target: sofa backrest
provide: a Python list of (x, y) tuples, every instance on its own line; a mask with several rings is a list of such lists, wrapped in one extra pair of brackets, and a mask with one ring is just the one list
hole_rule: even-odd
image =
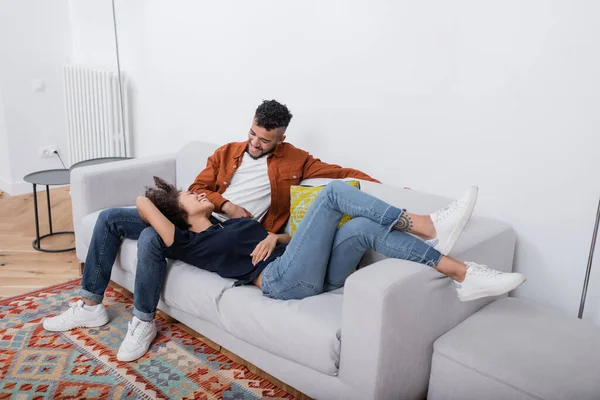
[(213, 143), (199, 141), (195, 141), (187, 144), (179, 150), (176, 156), (176, 185), (179, 189), (186, 190), (196, 177), (206, 166), (208, 157), (212, 155), (216, 149), (221, 146)]

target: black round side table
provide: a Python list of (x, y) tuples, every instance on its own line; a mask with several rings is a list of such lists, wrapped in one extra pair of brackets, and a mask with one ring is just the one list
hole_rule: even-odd
[[(34, 202), (36, 233), (36, 238), (32, 243), (33, 248), (39, 251), (51, 253), (57, 253), (75, 250), (75, 247), (63, 249), (45, 249), (41, 248), (40, 240), (44, 238), (56, 235), (71, 234), (75, 233), (72, 231), (53, 232), (52, 223), (49, 185), (65, 185), (70, 183), (70, 171), (67, 169), (50, 169), (31, 173), (25, 176), (23, 180), (33, 184)], [(37, 185), (45, 185), (46, 187), (48, 208), (49, 228), (50, 233), (40, 236), (39, 227), (38, 207), (37, 202)]]

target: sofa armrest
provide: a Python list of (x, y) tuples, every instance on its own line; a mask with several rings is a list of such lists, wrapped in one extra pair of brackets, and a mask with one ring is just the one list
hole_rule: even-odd
[(83, 235), (79, 234), (82, 228), (82, 219), (90, 213), (107, 208), (134, 205), (137, 196), (144, 193), (145, 187), (153, 185), (153, 175), (159, 176), (170, 182), (175, 182), (176, 171), (175, 154), (141, 158), (76, 168), (70, 174), (73, 221), (76, 240), (77, 254), (82, 256), (87, 253), (87, 243), (83, 243)]
[[(339, 378), (355, 389), (347, 398), (368, 399), (425, 399), (429, 379), (434, 341), (496, 298), (487, 298), (465, 303), (459, 301), (452, 281), (431, 267), (409, 261), (393, 259), (385, 259), (357, 271), (345, 281)], [(498, 221), (486, 220), (489, 232), (490, 224), (495, 224), (494, 234), (479, 241), (468, 249), (458, 248), (460, 256), (475, 256), (466, 260), (489, 264), (503, 271), (511, 271), (514, 253), (515, 235), (510, 226)]]

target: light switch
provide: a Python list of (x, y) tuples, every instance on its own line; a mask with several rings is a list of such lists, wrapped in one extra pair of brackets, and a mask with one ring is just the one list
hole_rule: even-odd
[(45, 92), (45, 81), (44, 81), (40, 79), (34, 79), (32, 82), (33, 91), (36, 92)]

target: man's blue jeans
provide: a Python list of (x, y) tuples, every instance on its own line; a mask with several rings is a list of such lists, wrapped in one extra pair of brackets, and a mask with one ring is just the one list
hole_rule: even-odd
[[(266, 296), (279, 299), (300, 299), (344, 286), (345, 280), (354, 270), (363, 255), (368, 249), (372, 249), (388, 257), (409, 260), (435, 267), (443, 255), (420, 239), (412, 235), (392, 229), (404, 211), (394, 207), (341, 181), (332, 181), (321, 191), (303, 219), (284, 254), (269, 264), (263, 272), (262, 281), (263, 292)], [(338, 229), (337, 227), (344, 213), (354, 218)]]
[(138, 240), (138, 257), (134, 291), (134, 307), (133, 314), (143, 321), (151, 321), (154, 317), (164, 282), (167, 265), (166, 258), (173, 258), (157, 233), (153, 228), (144, 224), (136, 208), (116, 208), (102, 211), (99, 216), (95, 226), (84, 268), (80, 296), (96, 302), (102, 302), (104, 293), (109, 283), (112, 269), (123, 238)]

